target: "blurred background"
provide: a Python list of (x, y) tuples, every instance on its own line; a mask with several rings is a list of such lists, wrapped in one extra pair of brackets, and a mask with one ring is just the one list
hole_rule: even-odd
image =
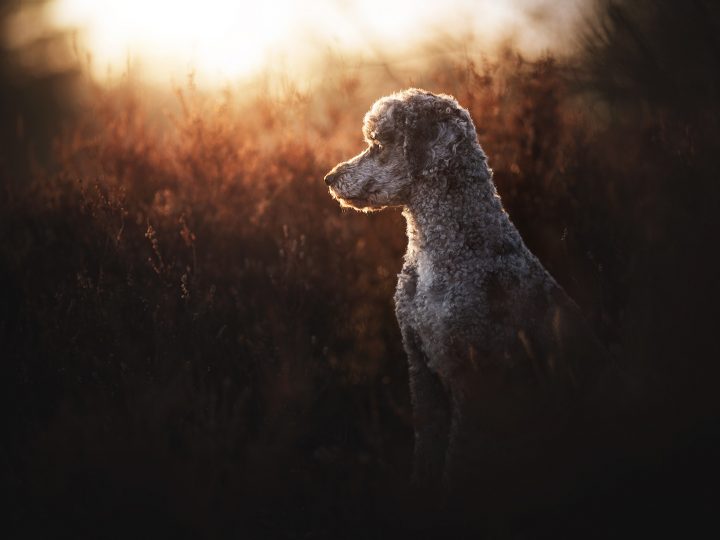
[[(720, 292), (717, 247), (720, 204), (716, 158), (720, 153), (720, 9), (710, 0), (562, 0), (408, 2), (403, 0), (294, 2), (3, 0), (0, 4), (0, 473), (6, 537), (128, 537), (373, 538), (444, 535), (457, 531), (483, 538), (694, 536), (716, 525)], [(396, 209), (369, 215), (340, 211), (321, 180), (330, 167), (362, 149), (361, 116), (379, 96), (410, 86), (452, 94), (471, 112), (505, 206), (530, 248), (578, 303), (615, 360), (632, 397), (619, 413), (588, 420), (587, 433), (599, 433), (593, 473), (579, 476), (560, 504), (525, 501), (502, 519), (479, 508), (474, 516), (429, 513), (408, 487), (413, 438), (406, 362), (391, 301), (406, 242), (404, 220)]]

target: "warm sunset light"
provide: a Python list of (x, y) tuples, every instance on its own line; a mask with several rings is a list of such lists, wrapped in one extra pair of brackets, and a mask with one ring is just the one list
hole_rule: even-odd
[(3, 498), (2, 538), (158, 538), (361, 540), (597, 538), (720, 538), (717, 504), (720, 457), (720, 211), (720, 0), (0, 0), (0, 494)]
[[(263, 69), (272, 68), (287, 73), (299, 73), (307, 62), (331, 50), (376, 56), (410, 48), (442, 27), (442, 34), (456, 38), (470, 32), (485, 46), (512, 35), (515, 41), (527, 49), (540, 50), (556, 39), (549, 27), (529, 26), (528, 19), (547, 3), (540, 0), (511, 0), (507, 2), (458, 0), (419, 3), (408, 0), (369, 0), (294, 2), (290, 0), (268, 0), (261, 2), (214, 0), (112, 0), (101, 2), (90, 0), (57, 0), (49, 6), (48, 18), (52, 27), (77, 29), (80, 46), (91, 53), (93, 71), (100, 77), (124, 71), (128, 65), (141, 72), (145, 79), (161, 83), (194, 70), (200, 81), (216, 83), (253, 75)], [(577, 0), (571, 0), (561, 14), (553, 14), (552, 19), (561, 24), (578, 15)], [(455, 30), (448, 34), (448, 26)]]
[(293, 4), (288, 0), (274, 0), (270, 2), (229, 2), (221, 0), (210, 0), (203, 2), (168, 0), (128, 0), (105, 2), (97, 2), (90, 0), (59, 0), (53, 8), (53, 18), (58, 24), (77, 25), (100, 70), (109, 65), (114, 66), (137, 62), (160, 77), (176, 71), (198, 68), (206, 76), (224, 76), (231, 77), (250, 72), (262, 65), (266, 55), (292, 31)]

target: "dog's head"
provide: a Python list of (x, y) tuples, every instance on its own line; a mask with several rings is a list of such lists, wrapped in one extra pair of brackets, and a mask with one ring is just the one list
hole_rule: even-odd
[(406, 204), (415, 185), (441, 172), (451, 166), (458, 153), (467, 151), (467, 145), (478, 145), (475, 128), (468, 112), (460, 106), (453, 97), (442, 94), (437, 95), (418, 89), (411, 89), (379, 99), (364, 117), (363, 134), (368, 147), (355, 157), (334, 167), (324, 179), (331, 193), (342, 205), (365, 211)]

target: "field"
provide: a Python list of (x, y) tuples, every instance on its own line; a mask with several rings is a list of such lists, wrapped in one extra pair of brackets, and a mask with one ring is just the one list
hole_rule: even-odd
[[(45, 138), (33, 117), (21, 120), (35, 102), (3, 106), (0, 206), (0, 474), (10, 537), (114, 537), (386, 538), (461, 527), (467, 516), (428, 515), (408, 485), (413, 442), (406, 362), (391, 301), (405, 246), (404, 220), (397, 209), (368, 215), (341, 210), (329, 196), (321, 178), (335, 164), (361, 150), (361, 116), (378, 96), (409, 85), (452, 94), (471, 112), (505, 206), (529, 247), (577, 302), (615, 359), (634, 396), (616, 430), (623, 458), (605, 464), (605, 483), (579, 483), (566, 508), (522, 507), (507, 522), (479, 513), (471, 518), (485, 536), (498, 538), (647, 536), (658, 532), (698, 533), (711, 522), (718, 436), (718, 232), (720, 203), (717, 158), (720, 154), (717, 51), (711, 38), (720, 22), (709, 1), (681, 9), (664, 2), (644, 11), (610, 3), (575, 57), (526, 59), (509, 47), (495, 57), (457, 56), (407, 71), (391, 64), (365, 70), (328, 58), (323, 83), (310, 89), (282, 80), (209, 93), (189, 78), (170, 93), (148, 91), (127, 74), (108, 87), (80, 79), (84, 107), (47, 128)], [(18, 97), (18, 87), (7, 82), (4, 97)], [(684, 46), (666, 44), (670, 27)]]

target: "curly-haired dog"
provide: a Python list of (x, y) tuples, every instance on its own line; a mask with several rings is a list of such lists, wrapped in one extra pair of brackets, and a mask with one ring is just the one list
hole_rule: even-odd
[(545, 442), (566, 428), (583, 385), (601, 363), (601, 350), (573, 303), (526, 246), (503, 208), (469, 113), (450, 96), (411, 89), (379, 99), (365, 116), (363, 131), (368, 147), (357, 156), (336, 166), (324, 179), (331, 193), (343, 206), (366, 211), (401, 205), (407, 222), (408, 246), (395, 294), (396, 312), (409, 362), (415, 429), (415, 479), (432, 486), (443, 477), (453, 488), (473, 478), (501, 480), (516, 464), (536, 461)]

